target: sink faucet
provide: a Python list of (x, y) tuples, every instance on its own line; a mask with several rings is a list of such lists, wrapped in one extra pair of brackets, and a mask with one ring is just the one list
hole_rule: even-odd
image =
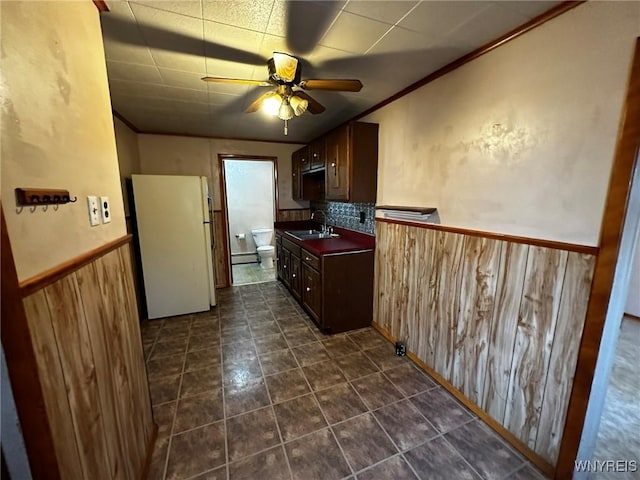
[(324, 218), (324, 222), (322, 226), (322, 231), (323, 233), (327, 231), (327, 218), (326, 214), (323, 210), (319, 209), (316, 209), (311, 215), (311, 220), (314, 220), (314, 218), (318, 213), (322, 213), (322, 214)]

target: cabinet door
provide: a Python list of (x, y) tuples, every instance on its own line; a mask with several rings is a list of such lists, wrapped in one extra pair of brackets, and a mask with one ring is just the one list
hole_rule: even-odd
[(316, 321), (320, 321), (321, 313), (321, 301), (322, 297), (321, 286), (321, 278), (320, 273), (303, 263), (302, 300), (303, 304)]
[(309, 153), (311, 164), (310, 168), (313, 170), (321, 169), (325, 167), (326, 152), (325, 151), (325, 139), (324, 137), (313, 142), (309, 146)]
[(299, 156), (295, 152), (292, 156), (292, 196), (294, 200), (302, 200), (302, 183), (300, 165), (300, 160)]
[(298, 156), (300, 167), (300, 171), (303, 173), (309, 171), (311, 167), (311, 164), (309, 156), (309, 151), (308, 147), (303, 147), (295, 152)]
[(278, 279), (283, 279), (283, 261), (282, 254), (283, 250), (280, 244), (276, 242), (276, 267), (277, 275)]
[(331, 133), (328, 137), (326, 147), (327, 151), (326, 156), (327, 161), (325, 174), (326, 182), (326, 199), (331, 200), (348, 200), (349, 187), (348, 183), (349, 179), (349, 127), (345, 126)]
[(290, 288), (290, 284), (291, 256), (290, 252), (285, 248), (282, 248), (281, 254), (282, 260), (282, 278), (283, 282), (286, 286)]
[(292, 293), (295, 298), (299, 301), (301, 297), (301, 289), (302, 285), (301, 272), (301, 262), (300, 258), (290, 253), (290, 288)]

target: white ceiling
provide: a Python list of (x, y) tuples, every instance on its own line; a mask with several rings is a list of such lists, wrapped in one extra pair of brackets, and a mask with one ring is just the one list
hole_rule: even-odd
[[(107, 1), (110, 11), (101, 14), (108, 74), (113, 108), (142, 132), (306, 142), (385, 99), (443, 66), (519, 26), (559, 3), (552, 1), (325, 1), (237, 0), (161, 1)], [(358, 93), (307, 91), (327, 108), (319, 116), (308, 113), (290, 120), (288, 137), (283, 136), (283, 121), (260, 112), (245, 114), (244, 109), (267, 89), (259, 87), (206, 83), (199, 79), (206, 75), (266, 80), (268, 76), (266, 62), (274, 51), (289, 52), (303, 59), (302, 78), (359, 78), (365, 87)]]

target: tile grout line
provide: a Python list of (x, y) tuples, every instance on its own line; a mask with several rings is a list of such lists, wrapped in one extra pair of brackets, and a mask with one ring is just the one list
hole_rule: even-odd
[[(278, 419), (275, 410), (273, 401), (271, 394), (260, 358), (260, 354), (256, 350), (258, 362), (262, 373), (262, 377), (269, 401), (269, 406), (271, 409), (280, 441), (279, 445), (282, 449), (289, 473), (290, 478), (294, 479), (292, 470), (286, 449), (284, 446), (284, 441)], [(281, 332), (280, 334), (284, 338), (286, 343), (286, 338), (275, 318), (275, 316), (271, 310), (270, 306), (267, 307), (273, 317), (276, 325)], [(252, 329), (250, 329), (252, 337), (255, 340)]]
[(191, 334), (191, 326), (193, 321), (193, 317), (190, 318), (189, 329), (187, 336), (187, 340), (183, 355), (183, 363), (180, 375), (180, 379), (174, 403), (174, 407), (173, 418), (169, 432), (166, 457), (165, 460), (165, 465), (163, 470), (162, 479), (165, 479), (168, 472), (169, 460), (171, 453), (173, 439), (179, 404), (179, 400), (182, 387), (184, 369), (186, 364), (186, 360)]

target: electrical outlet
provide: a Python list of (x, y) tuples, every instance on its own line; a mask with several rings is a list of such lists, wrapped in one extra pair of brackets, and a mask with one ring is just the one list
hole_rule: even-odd
[(365, 213), (364, 211), (360, 211), (359, 217), (359, 221), (361, 224), (365, 223)]
[(107, 223), (111, 222), (111, 218), (110, 205), (109, 200), (107, 196), (101, 196), (100, 198), (100, 202), (102, 218), (102, 223)]
[(91, 226), (96, 226), (100, 224), (100, 212), (98, 200), (97, 196), (88, 196), (87, 199), (89, 218)]

